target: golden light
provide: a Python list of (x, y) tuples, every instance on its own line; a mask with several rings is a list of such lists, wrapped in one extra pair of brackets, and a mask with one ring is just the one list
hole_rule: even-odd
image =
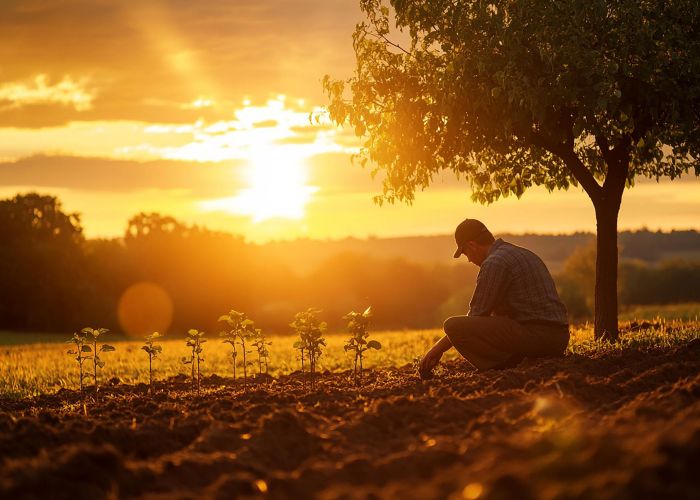
[(275, 218), (300, 220), (304, 215), (304, 209), (313, 194), (318, 188), (307, 185), (307, 173), (302, 157), (286, 154), (283, 147), (269, 150), (257, 151), (251, 155), (247, 173), (248, 186), (233, 197), (202, 202), (203, 210), (223, 210), (239, 215), (250, 216), (255, 223)]

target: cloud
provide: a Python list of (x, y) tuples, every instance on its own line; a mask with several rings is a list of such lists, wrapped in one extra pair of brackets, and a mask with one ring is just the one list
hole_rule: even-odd
[(229, 161), (217, 163), (196, 163), (165, 160), (142, 162), (101, 158), (90, 158), (63, 156), (50, 156), (38, 155), (11, 162), (0, 163), (0, 186), (19, 186), (40, 189), (66, 189), (89, 192), (118, 193), (124, 194), (155, 189), (166, 191), (185, 192), (198, 197), (217, 197), (228, 196), (244, 188), (246, 184), (242, 170), (243, 162)]
[[(39, 74), (29, 81), (7, 83), (0, 85), (0, 108), (17, 108), (29, 105), (54, 103), (72, 107), (77, 111), (83, 111), (91, 109), (95, 95), (94, 91), (86, 90), (87, 78), (75, 82), (68, 74), (60, 81), (54, 84), (50, 83), (46, 74)], [(3, 100), (7, 103), (4, 107)]]
[[(350, 76), (354, 65), (351, 36), (355, 24), (363, 18), (357, 0), (235, 0), (209, 0), (205, 3), (186, 0), (143, 0), (138, 2), (79, 0), (9, 0), (0, 2), (0, 58), (3, 62), (0, 82), (26, 82), (43, 73), (48, 81), (61, 82), (64, 74), (89, 78), (91, 88), (99, 91), (90, 102), (91, 109), (81, 109), (55, 101), (43, 101), (17, 109), (0, 109), (0, 126), (35, 127), (53, 126), (75, 120), (126, 120), (159, 123), (188, 123), (200, 118), (209, 121), (230, 119), (233, 108), (245, 99), (260, 103), (277, 93), (299, 96), (315, 103), (324, 103), (320, 80), (326, 72), (338, 77)], [(82, 80), (70, 80), (77, 85)]]

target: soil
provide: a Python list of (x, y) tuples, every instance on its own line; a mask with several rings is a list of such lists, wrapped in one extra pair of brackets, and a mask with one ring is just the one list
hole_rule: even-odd
[(296, 373), (277, 379), (255, 380), (245, 392), (241, 383), (215, 376), (204, 379), (201, 393), (193, 393), (184, 377), (161, 382), (151, 397), (146, 385), (122, 385), (115, 379), (100, 390), (98, 402), (88, 395), (84, 406), (75, 390), (26, 400), (0, 400), (0, 498), (229, 498), (252, 497), (291, 498), (485, 498), (489, 499), (572, 498), (697, 498), (700, 481), (697, 466), (700, 461), (700, 341), (679, 348), (609, 354), (596, 358), (573, 356), (558, 359), (526, 360), (513, 369), (476, 373), (464, 362), (447, 362), (431, 381), (420, 381), (412, 367), (366, 371), (362, 388), (353, 386), (350, 373), (322, 373), (311, 390), (307, 374)]

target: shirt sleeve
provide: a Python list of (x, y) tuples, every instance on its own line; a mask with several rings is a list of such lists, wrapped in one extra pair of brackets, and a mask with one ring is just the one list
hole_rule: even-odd
[(490, 316), (498, 304), (500, 298), (507, 285), (507, 271), (506, 266), (497, 261), (484, 262), (477, 276), (475, 291), (470, 302), (468, 316)]

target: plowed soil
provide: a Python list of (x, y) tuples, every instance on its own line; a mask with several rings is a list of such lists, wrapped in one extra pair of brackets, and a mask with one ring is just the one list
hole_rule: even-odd
[(596, 358), (569, 356), (561, 359), (527, 360), (514, 369), (474, 373), (466, 362), (447, 362), (431, 381), (420, 381), (411, 366), (366, 372), (362, 388), (349, 383), (350, 372), (321, 374), (312, 390), (306, 374), (296, 373), (274, 380), (255, 380), (244, 393), (242, 384), (215, 376), (204, 379), (201, 394), (192, 393), (186, 380), (177, 377), (159, 384), (155, 395), (149, 396), (146, 385), (128, 386), (114, 382), (101, 389), (97, 402), (89, 395), (84, 406), (78, 392), (64, 390), (54, 395), (22, 400), (0, 400), (0, 498), (219, 498), (254, 497), (289, 498), (581, 498), (697, 498), (700, 483), (700, 342), (696, 341), (679, 348), (609, 354)]

